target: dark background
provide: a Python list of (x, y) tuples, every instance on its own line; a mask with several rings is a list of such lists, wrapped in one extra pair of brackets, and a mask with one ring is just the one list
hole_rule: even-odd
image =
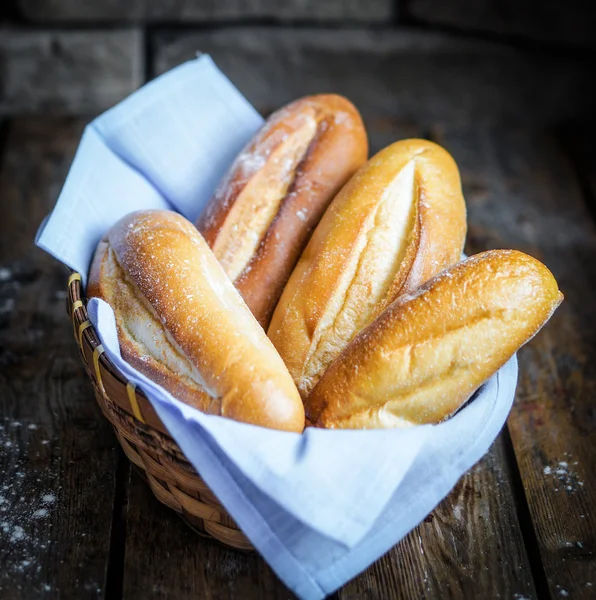
[(30, 114), (93, 115), (103, 111), (150, 78), (191, 57), (199, 50), (209, 53), (249, 99), (264, 113), (301, 94), (333, 91), (346, 94), (362, 109), (373, 138), (373, 149), (392, 140), (389, 121), (425, 127), (425, 123), (505, 123), (509, 125), (556, 125), (590, 118), (595, 105), (593, 64), (596, 57), (596, 20), (592, 2), (543, 0), (243, 0), (96, 0), (3, 0), (0, 36), (0, 116)]

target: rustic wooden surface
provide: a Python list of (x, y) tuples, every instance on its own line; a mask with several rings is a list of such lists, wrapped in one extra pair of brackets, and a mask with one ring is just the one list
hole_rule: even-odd
[(496, 598), (537, 598), (531, 571), (518, 520), (510, 470), (506, 457), (506, 442), (502, 433), (487, 455), (459, 481), (449, 496), (417, 527), (399, 544), (357, 578), (346, 585), (337, 595), (338, 599), (345, 600), (357, 598)]
[[(231, 32), (160, 34), (152, 42), (158, 70), (167, 68), (196, 48), (210, 50), (241, 89), (264, 112), (300, 93), (332, 89), (354, 96), (365, 117), (374, 151), (400, 137), (424, 136), (445, 144), (460, 164), (470, 217), (469, 253), (493, 247), (517, 247), (545, 261), (558, 278), (567, 299), (549, 326), (520, 353), (521, 374), (516, 403), (507, 426), (486, 456), (456, 486), (450, 495), (395, 548), (332, 596), (338, 600), (412, 598), (588, 598), (594, 596), (594, 486), (596, 482), (593, 396), (596, 389), (596, 334), (592, 294), (595, 278), (596, 228), (588, 200), (594, 200), (594, 156), (580, 118), (594, 102), (585, 83), (585, 64), (564, 58), (548, 71), (544, 58), (482, 44), (408, 33), (398, 42), (382, 35), (336, 32), (326, 47), (320, 32), (276, 33), (248, 28)], [(64, 309), (65, 270), (31, 245), (36, 226), (54, 203), (86, 120), (40, 117), (11, 119), (0, 125), (0, 546), (0, 598), (48, 597), (281, 599), (293, 597), (259, 556), (234, 552), (196, 536), (175, 514), (160, 505), (120, 452), (96, 405), (82, 368)], [(453, 68), (466, 97), (458, 106), (458, 92), (446, 86), (437, 101), (439, 70)], [(532, 111), (540, 86), (554, 86), (564, 71), (565, 93), (557, 91)], [(365, 83), (352, 83), (354, 65), (371, 76)], [(515, 66), (513, 75), (482, 73), (486, 68), (503, 69)], [(415, 53), (419, 57), (413, 66), (400, 65)], [(408, 80), (409, 94), (400, 90)]]
[[(150, 589), (154, 598), (204, 598), (208, 600), (229, 600), (242, 598), (248, 600), (268, 600), (293, 597), (262, 559), (257, 554), (245, 554), (231, 550), (198, 537), (180, 518), (158, 502), (148, 491), (147, 486), (134, 471), (130, 476), (128, 502), (126, 516), (126, 552), (123, 574), (123, 597), (132, 600), (143, 600)], [(148, 546), (152, 548), (151, 553), (147, 553)]]
[(75, 150), (83, 128), (79, 121), (28, 120), (8, 124), (0, 168), (0, 459), (0, 597), (4, 599), (27, 598), (96, 598), (103, 595), (109, 558), (117, 450), (113, 434), (99, 416), (74, 343), (72, 328), (65, 314), (65, 269), (31, 245), (37, 226), (54, 202)]
[(553, 596), (569, 594), (572, 598), (593, 597), (596, 550), (596, 522), (592, 512), (596, 502), (596, 414), (594, 410), (594, 395), (596, 391), (596, 326), (593, 294), (596, 277), (596, 227), (583, 197), (576, 170), (563, 152), (560, 140), (546, 132), (489, 130), (453, 131), (447, 129), (438, 136), (453, 153), (465, 179), (474, 181), (474, 192), (467, 195), (470, 219), (474, 226), (468, 247), (473, 252), (487, 247), (515, 247), (538, 257), (551, 268), (567, 298), (549, 325), (520, 354), (520, 377), (517, 398), (508, 423), (548, 585)]

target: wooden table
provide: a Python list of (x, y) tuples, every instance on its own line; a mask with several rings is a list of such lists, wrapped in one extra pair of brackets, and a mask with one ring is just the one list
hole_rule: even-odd
[[(594, 292), (596, 277), (596, 161), (586, 120), (552, 118), (552, 113), (520, 118), (446, 119), (435, 111), (405, 117), (388, 115), (379, 102), (354, 89), (370, 130), (373, 150), (401, 136), (425, 136), (446, 145), (460, 165), (469, 212), (468, 254), (497, 247), (518, 248), (543, 260), (556, 275), (566, 299), (546, 329), (520, 352), (520, 377), (516, 400), (506, 427), (487, 454), (425, 520), (385, 556), (333, 596), (338, 599), (453, 598), (595, 598), (596, 504), (596, 324)], [(87, 118), (34, 117), (5, 120), (1, 128), (0, 181), (0, 598), (207, 598), (275, 599), (293, 597), (259, 556), (233, 552), (196, 536), (175, 514), (158, 503), (124, 457), (107, 422), (102, 418), (83, 370), (65, 311), (66, 270), (31, 244), (37, 226), (56, 200)], [(335, 57), (333, 73), (342, 71)]]

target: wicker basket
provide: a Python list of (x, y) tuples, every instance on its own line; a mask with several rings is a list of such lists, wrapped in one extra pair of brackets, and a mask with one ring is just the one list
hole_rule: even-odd
[(67, 309), (73, 323), (74, 335), (79, 347), (86, 370), (94, 386), (96, 398), (105, 416), (113, 426), (117, 437), (126, 455), (141, 472), (159, 501), (178, 512), (191, 527), (199, 534), (240, 550), (253, 550), (254, 548), (184, 456), (175, 442), (170, 436), (145, 395), (123, 376), (108, 358), (88, 317), (80, 273), (72, 273), (68, 280)]

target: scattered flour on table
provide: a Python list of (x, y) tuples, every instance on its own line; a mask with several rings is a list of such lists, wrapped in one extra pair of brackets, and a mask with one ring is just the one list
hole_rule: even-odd
[(22, 527), (18, 525), (16, 525), (12, 528), (11, 533), (10, 541), (12, 542), (24, 539), (25, 537), (25, 533)]
[[(39, 449), (39, 440), (34, 441), (38, 427), (34, 422), (27, 425), (15, 420), (5, 419), (0, 432), (0, 521), (0, 588), (3, 582), (14, 582), (19, 575), (29, 578), (39, 576), (41, 569), (40, 557), (51, 548), (51, 519), (60, 486), (51, 487), (51, 482), (59, 479), (59, 465), (52, 465), (43, 471), (43, 477), (31, 465), (31, 458), (35, 456), (35, 448)], [(39, 589), (45, 591), (41, 581)]]
[(564, 454), (565, 459), (553, 465), (548, 465), (544, 467), (543, 474), (550, 477), (553, 482), (555, 491), (565, 491), (569, 493), (576, 493), (584, 486), (584, 482), (579, 477), (574, 467), (578, 466), (578, 461), (573, 461), (572, 456), (568, 453)]

